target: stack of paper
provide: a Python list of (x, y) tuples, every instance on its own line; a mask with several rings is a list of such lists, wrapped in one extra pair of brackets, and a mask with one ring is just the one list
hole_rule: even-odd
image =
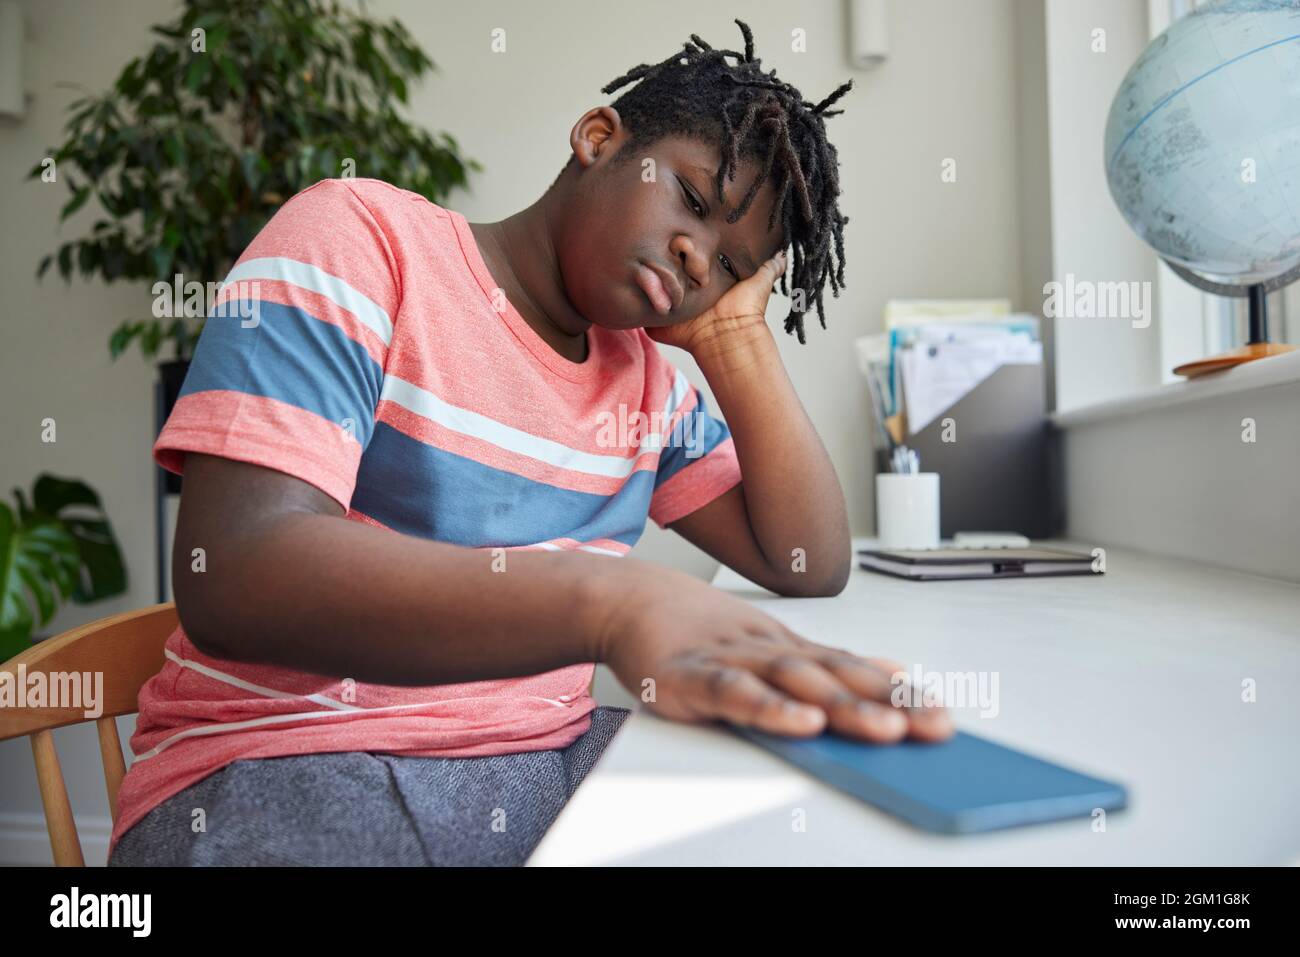
[(1037, 316), (1011, 313), (1007, 300), (950, 301), (946, 300), (896, 300), (886, 304), (885, 332), (855, 340), (860, 369), (866, 378), (879, 430), (877, 445), (888, 447), (904, 443), (906, 435), (916, 435), (1004, 364), (1039, 364), (1043, 361)]

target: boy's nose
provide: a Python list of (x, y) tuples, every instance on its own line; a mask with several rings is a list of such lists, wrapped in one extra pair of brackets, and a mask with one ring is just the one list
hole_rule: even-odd
[(685, 293), (689, 294), (693, 288), (706, 288), (710, 280), (709, 257), (706, 250), (689, 237), (681, 236), (674, 243), (674, 260)]

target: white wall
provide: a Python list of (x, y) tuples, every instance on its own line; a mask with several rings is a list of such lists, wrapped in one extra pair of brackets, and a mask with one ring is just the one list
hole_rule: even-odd
[[(119, 319), (149, 315), (148, 288), (108, 287), (80, 282), (67, 287), (50, 272), (39, 286), (33, 277), (40, 258), (62, 242), (84, 233), (98, 214), (89, 205), (56, 232), (57, 213), (68, 197), (66, 186), (24, 181), (26, 172), (61, 141), (64, 107), (82, 93), (55, 84), (72, 83), (100, 92), (128, 60), (147, 48), (146, 26), (170, 17), (175, 4), (158, 0), (95, 4), (56, 0), (24, 0), (26, 86), (34, 97), (22, 122), (0, 121), (0, 255), (0, 481), (5, 500), (13, 504), (12, 488), (28, 489), (41, 471), (83, 479), (98, 490), (127, 557), (131, 588), (126, 595), (91, 606), (65, 605), (41, 633), (50, 633), (155, 601), (153, 478), (149, 457), (153, 435), (152, 372), (134, 352), (111, 364), (106, 340)], [(0, 741), (0, 864), (49, 862), (50, 854), (28, 740)], [(89, 863), (102, 863), (110, 824), (94, 725), (57, 730), (54, 734)], [(41, 443), (41, 421), (48, 416), (57, 422), (57, 442)], [(134, 717), (119, 719), (118, 730), (124, 746), (135, 725)]]
[[(890, 58), (882, 68), (865, 74), (849, 70), (844, 50), (844, 3), (796, 6), (774, 0), (711, 5), (672, 0), (630, 16), (627, 4), (492, 2), (430, 4), (421, 0), (374, 0), (373, 15), (400, 18), (438, 64), (439, 72), (413, 95), (412, 119), (449, 133), (487, 167), (467, 193), (447, 201), (474, 221), (500, 219), (536, 199), (564, 163), (570, 126), (585, 109), (610, 101), (599, 88), (634, 65), (666, 57), (695, 31), (714, 45), (741, 46), (735, 15), (751, 24), (761, 59), (812, 98), (824, 96), (850, 76), (857, 85), (828, 124), (840, 154), (848, 265), (842, 298), (828, 298), (828, 332), (813, 324), (805, 347), (777, 332), (791, 376), (830, 453), (846, 490), (853, 532), (867, 535), (873, 528), (866, 398), (852, 359), (851, 339), (879, 328), (883, 303), (893, 297), (1021, 296), (1020, 189), (1017, 102), (1017, 38), (1013, 0), (895, 0), (889, 7)], [(0, 231), (0, 400), (0, 488), (28, 487), (41, 470), (82, 477), (99, 490), (122, 541), (132, 578), (129, 594), (94, 607), (63, 607), (46, 630), (52, 632), (154, 600), (151, 370), (134, 352), (111, 364), (105, 341), (120, 319), (148, 314), (148, 289), (33, 280), (36, 264), (62, 240), (82, 234), (99, 213), (89, 205), (58, 233), (54, 227), (66, 190), (21, 179), (60, 137), (65, 107), (80, 91), (54, 85), (66, 80), (100, 92), (130, 57), (148, 49), (149, 25), (171, 18), (177, 5), (163, 0), (24, 0), (28, 88), (35, 96), (26, 119), (0, 128), (0, 214), (13, 228)], [(22, 855), (46, 853), (28, 744), (0, 742), (0, 863), (19, 842)], [(93, 735), (82, 727), (57, 733), (75, 806), (84, 815), (103, 815), (105, 806)], [(637, 553), (710, 576), (717, 563), (651, 523)], [(39, 442), (40, 421), (49, 415), (58, 421), (58, 444)], [(507, 54), (489, 53), (489, 29), (507, 29)], [(958, 182), (940, 183), (940, 164), (948, 156), (958, 161)], [(792, 53), (789, 38), (795, 28), (807, 30), (808, 52)], [(704, 384), (685, 353), (673, 353), (697, 383)], [(119, 722), (124, 743), (134, 721)], [(93, 834), (105, 835), (103, 816)]]
[(1064, 464), (1069, 537), (1085, 543), (1180, 557), (1249, 573), (1300, 582), (1300, 409), (1300, 352), (1293, 352), (1195, 381), (1170, 386), (1092, 418), (1086, 411), (1064, 418)]
[[(850, 70), (845, 55), (845, 4), (837, 0), (799, 6), (773, 1), (707, 4), (669, 0), (630, 26), (623, 4), (544, 3), (482, 3), (453, 7), (446, 18), (430, 18), (421, 0), (376, 4), (400, 16), (438, 60), (442, 74), (414, 96), (413, 116), (454, 131), (466, 151), (487, 163), (471, 194), (454, 204), (472, 220), (500, 219), (531, 202), (550, 182), (569, 153), (569, 130), (582, 111), (610, 101), (599, 88), (637, 63), (661, 60), (695, 32), (714, 45), (737, 49), (743, 42), (732, 18), (743, 18), (754, 31), (758, 56), (811, 99), (820, 98), (851, 77), (856, 86), (839, 104), (846, 112), (826, 122), (841, 159), (842, 209), (851, 220), (845, 231), (847, 285), (838, 300), (827, 291), (827, 331), (811, 317), (805, 347), (779, 329), (787, 300), (775, 296), (770, 312), (790, 375), (841, 476), (854, 533), (868, 534), (874, 525), (866, 395), (853, 360), (851, 339), (879, 328), (884, 301), (903, 296), (1019, 297), (1020, 287), (1015, 19), (1011, 0), (896, 0), (889, 5), (889, 60), (874, 73)], [(637, 556), (668, 561), (707, 576), (717, 567), (692, 546), (650, 525)], [(507, 54), (491, 54), (486, 40), (490, 29), (507, 29)], [(940, 183), (940, 165), (945, 156), (958, 159), (958, 182)], [(790, 35), (796, 27), (807, 31), (807, 53), (791, 52)], [(686, 353), (669, 351), (698, 385), (705, 384)]]
[[(1052, 176), (1049, 134), (1045, 0), (1016, 0), (1014, 12), (1016, 26), (1018, 182), (1018, 221), (1021, 263), (1021, 280), (1018, 310), (1042, 317), (1043, 288), (1052, 278), (1053, 265), (1051, 188)], [(1055, 324), (1045, 320), (1040, 327), (1044, 347), (1046, 408), (1055, 408), (1055, 364), (1051, 361), (1055, 348)]]
[[(1141, 0), (1046, 0), (1047, 80), (1049, 111), (1052, 279), (1063, 284), (1070, 273), (1078, 280), (1100, 283), (1129, 282), (1149, 283), (1154, 297), (1157, 278), (1156, 257), (1123, 220), (1108, 192), (1103, 161), (1104, 131), (1110, 104), (1127, 70), (1148, 43), (1147, 4)], [(1158, 304), (1153, 303), (1148, 328), (1135, 328), (1130, 318), (1058, 318), (1054, 323), (1056, 409), (1063, 411), (1132, 393), (1160, 382)], [(1105, 30), (1105, 52), (1093, 52), (1093, 30)]]
[[(1294, 478), (1300, 467), (1300, 352), (1194, 381), (1176, 380), (1172, 366), (1207, 355), (1205, 314), (1213, 313), (1212, 299), (1172, 274), (1123, 222), (1108, 193), (1100, 151), (1108, 106), (1127, 68), (1170, 20), (1166, 0), (1100, 0), (1086, 4), (1046, 0), (1054, 279), (1071, 270), (1080, 279), (1151, 281), (1155, 299), (1151, 327), (1135, 330), (1129, 320), (1079, 319), (1056, 321), (1056, 358), (1068, 536), (1081, 542), (1174, 556), (1256, 574), (1300, 582), (1300, 496)], [(1106, 29), (1107, 51), (1101, 55), (1090, 50), (1093, 29)], [(1244, 419), (1255, 422), (1255, 442), (1243, 442)]]

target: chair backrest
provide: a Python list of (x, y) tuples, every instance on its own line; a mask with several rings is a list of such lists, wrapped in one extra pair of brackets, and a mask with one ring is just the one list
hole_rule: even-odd
[[(56, 728), (95, 720), (97, 727), (110, 811), (116, 823), (118, 790), (126, 769), (114, 718), (138, 711), (137, 695), (142, 685), (164, 667), (164, 643), (180, 624), (173, 602), (169, 602), (96, 620), (45, 640), (0, 665), (0, 682), (12, 682), (11, 690), (33, 688), (31, 676), (39, 673), (46, 689), (69, 688), (84, 675), (102, 674), (102, 700), (96, 704), (102, 710), (98, 717), (87, 718), (85, 701), (45, 700), (43, 706), (0, 707), (0, 740), (30, 735), (54, 862), (58, 866), (84, 866), (84, 858), (51, 731)], [(24, 689), (24, 699), (33, 693)]]

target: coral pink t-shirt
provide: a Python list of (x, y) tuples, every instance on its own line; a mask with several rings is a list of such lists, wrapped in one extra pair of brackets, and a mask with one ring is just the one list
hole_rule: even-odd
[[(186, 452), (195, 451), (276, 469), (312, 484), (339, 502), (350, 521), (467, 547), (589, 551), (615, 559), (630, 551), (650, 518), (662, 527), (714, 500), (742, 480), (730, 432), (642, 329), (617, 331), (591, 325), (587, 360), (577, 364), (557, 355), (509, 304), (490, 275), (464, 216), (377, 179), (332, 179), (319, 182), (287, 200), (239, 257), (209, 313), (179, 398), (152, 450), (158, 464), (182, 474)], [(589, 727), (591, 663), (527, 677), (424, 687), (371, 684), (213, 657), (198, 651), (179, 626), (166, 642), (164, 667), (140, 690), (138, 722), (110, 845), (157, 804), (234, 760), (319, 752), (365, 751), (417, 756), (481, 756), (565, 747)]]

